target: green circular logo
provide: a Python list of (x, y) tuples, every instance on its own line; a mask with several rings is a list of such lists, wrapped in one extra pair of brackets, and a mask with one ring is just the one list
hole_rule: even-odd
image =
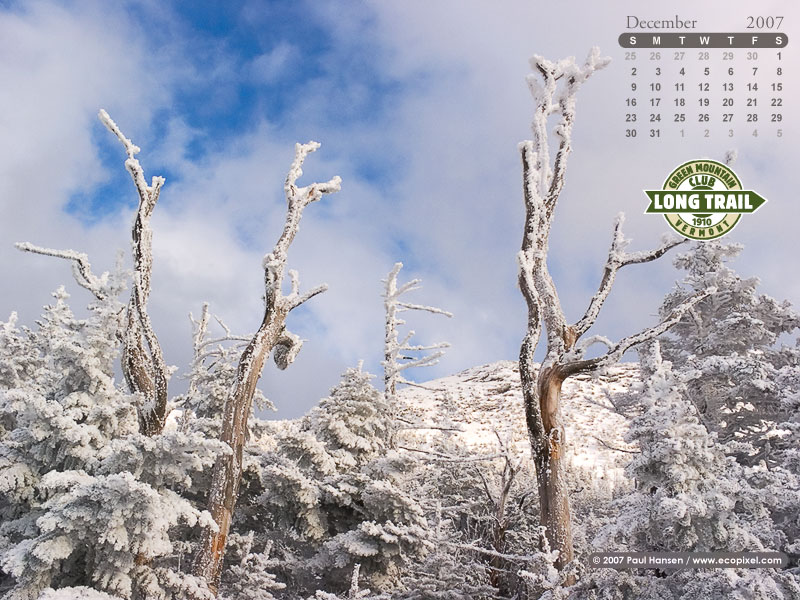
[(682, 163), (668, 175), (661, 190), (644, 190), (651, 202), (645, 213), (662, 214), (672, 228), (685, 237), (697, 240), (706, 240), (718, 238), (727, 234), (739, 223), (742, 215), (753, 212), (767, 201), (752, 190), (744, 190), (739, 178), (729, 166), (713, 160), (701, 159)]

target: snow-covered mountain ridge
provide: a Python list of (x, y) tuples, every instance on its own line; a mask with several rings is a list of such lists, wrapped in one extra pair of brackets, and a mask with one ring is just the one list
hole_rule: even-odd
[[(475, 452), (490, 452), (498, 446), (498, 439), (511, 441), (516, 452), (530, 456), (520, 384), (518, 364), (514, 361), (500, 361), (467, 369), (456, 374), (399, 390), (398, 395), (403, 405), (406, 420), (435, 427), (452, 427), (462, 431), (446, 432)], [(589, 480), (613, 485), (622, 475), (622, 468), (631, 455), (624, 451), (633, 449), (623, 439), (628, 426), (625, 414), (629, 413), (640, 378), (640, 367), (634, 363), (622, 363), (594, 376), (582, 375), (567, 379), (563, 386), (562, 409), (566, 432), (567, 459), (573, 469), (584, 471)], [(443, 432), (438, 429), (425, 430), (409, 429), (406, 436), (418, 443), (424, 439), (433, 440)]]

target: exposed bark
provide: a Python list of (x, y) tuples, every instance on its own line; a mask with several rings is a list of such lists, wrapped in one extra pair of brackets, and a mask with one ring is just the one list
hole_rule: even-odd
[[(527, 331), (521, 345), (519, 362), (526, 421), (538, 483), (541, 522), (550, 548), (559, 552), (555, 565), (561, 571), (573, 560), (570, 507), (565, 474), (565, 429), (560, 409), (562, 386), (567, 377), (613, 364), (631, 347), (660, 335), (675, 323), (700, 300), (714, 291), (708, 290), (691, 298), (658, 325), (614, 343), (600, 336), (593, 336), (580, 343), (580, 339), (594, 324), (615, 280), (618, 270), (625, 266), (653, 261), (686, 240), (667, 239), (657, 248), (649, 252), (625, 253), (627, 242), (622, 233), (623, 215), (617, 218), (611, 245), (599, 287), (582, 318), (574, 324), (569, 324), (562, 309), (558, 293), (547, 266), (549, 236), (556, 204), (564, 185), (567, 162), (570, 151), (576, 92), (586, 79), (610, 62), (593, 49), (583, 66), (577, 66), (572, 58), (553, 63), (537, 56), (530, 61), (534, 70), (528, 81), (536, 106), (532, 128), (534, 139), (520, 144), (523, 170), (523, 193), (526, 211), (523, 239), (519, 256), (519, 285), (527, 306)], [(558, 123), (553, 132), (561, 139), (551, 167), (548, 122), (550, 115), (557, 115)], [(538, 369), (533, 359), (543, 327), (546, 333), (546, 355)], [(585, 349), (596, 343), (606, 344), (608, 352), (596, 358), (584, 359)], [(566, 575), (565, 584), (574, 582), (574, 576)]]
[(220, 439), (230, 447), (231, 451), (217, 460), (213, 469), (208, 508), (218, 527), (217, 531), (206, 531), (195, 559), (194, 573), (205, 578), (210, 588), (216, 592), (219, 583), (226, 544), (241, 481), (243, 452), (247, 434), (247, 423), (252, 406), (253, 397), (266, 359), (273, 350), (275, 361), (281, 369), (292, 363), (302, 341), (285, 329), (285, 321), (290, 311), (326, 289), (325, 284), (301, 295), (299, 291), (299, 279), (296, 272), (290, 270), (291, 292), (287, 297), (281, 292), (286, 266), (288, 250), (298, 230), (303, 209), (309, 204), (320, 199), (325, 194), (339, 191), (341, 181), (338, 176), (325, 183), (316, 183), (298, 189), (296, 182), (302, 173), (302, 164), (309, 153), (320, 147), (316, 142), (296, 145), (295, 158), (287, 176), (284, 188), (288, 206), (284, 229), (273, 249), (264, 259), (265, 283), (265, 310), (261, 324), (240, 357), (235, 385), (225, 403)]
[(159, 434), (163, 429), (167, 415), (168, 381), (169, 375), (160, 345), (153, 329), (147, 309), (147, 303), (150, 295), (153, 258), (152, 253), (152, 231), (150, 227), (150, 219), (165, 181), (163, 177), (152, 177), (151, 185), (147, 185), (143, 170), (135, 155), (141, 150), (128, 139), (105, 111), (101, 110), (99, 114), (100, 121), (123, 143), (127, 156), (125, 165), (130, 174), (139, 195), (139, 203), (132, 229), (133, 281), (123, 334), (122, 369), (125, 380), (132, 392), (142, 394), (144, 401), (139, 408), (140, 432), (149, 436)]

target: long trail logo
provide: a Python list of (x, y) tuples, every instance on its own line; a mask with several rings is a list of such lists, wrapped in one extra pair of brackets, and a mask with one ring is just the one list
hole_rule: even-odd
[(716, 161), (703, 159), (686, 162), (674, 169), (666, 179), (662, 190), (643, 190), (650, 201), (645, 213), (662, 214), (672, 228), (685, 237), (698, 240), (707, 240), (722, 237), (731, 231), (739, 222), (743, 214), (753, 213), (767, 201), (755, 191), (744, 189), (739, 178), (730, 167)]

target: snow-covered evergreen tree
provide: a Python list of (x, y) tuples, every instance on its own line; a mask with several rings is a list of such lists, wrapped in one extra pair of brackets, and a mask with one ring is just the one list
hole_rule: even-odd
[(674, 266), (687, 272), (686, 276), (665, 299), (660, 310), (663, 317), (688, 297), (709, 286), (719, 289), (717, 294), (701, 300), (662, 340), (664, 356), (676, 365), (684, 365), (690, 370), (687, 385), (688, 396), (697, 406), (704, 424), (723, 440), (749, 441), (762, 451), (770, 438), (767, 434), (785, 414), (778, 379), (779, 370), (789, 361), (792, 349), (781, 345), (781, 335), (790, 334), (800, 328), (800, 316), (788, 302), (780, 302), (756, 291), (760, 281), (756, 277), (742, 278), (726, 264), (742, 252), (742, 245), (713, 240), (696, 244), (691, 251), (677, 256)]
[[(595, 541), (598, 549), (626, 551), (670, 551), (727, 552), (776, 550), (782, 547), (786, 536), (773, 524), (764, 490), (749, 485), (746, 469), (727, 454), (714, 433), (709, 433), (699, 420), (696, 408), (687, 400), (681, 379), (673, 372), (671, 362), (663, 361), (657, 341), (643, 357), (643, 365), (648, 375), (641, 398), (642, 413), (633, 420), (625, 441), (638, 445), (640, 451), (627, 467), (627, 473), (636, 483), (635, 491), (615, 502), (618, 514), (614, 522), (603, 528)], [(665, 598), (686, 598), (725, 597), (790, 599), (799, 589), (797, 576), (773, 570), (759, 570), (757, 575), (741, 570), (718, 569), (709, 571), (668, 571), (663, 582), (653, 581), (651, 576), (629, 571), (594, 571), (573, 590), (573, 598)], [(710, 590), (727, 591), (720, 596)]]
[[(299, 561), (291, 576), (311, 593), (320, 588), (333, 594), (344, 591), (343, 583), (356, 565), (360, 563), (362, 578), (375, 590), (389, 589), (397, 582), (401, 567), (430, 548), (425, 518), (418, 501), (407, 490), (410, 461), (388, 447), (389, 430), (386, 405), (383, 395), (370, 384), (371, 375), (359, 369), (349, 369), (328, 397), (297, 426), (278, 438), (276, 452), (265, 456), (264, 479), (266, 490), (262, 499), (275, 529), (295, 531), (294, 555), (312, 554), (310, 561)], [(292, 536), (284, 536), (289, 544)]]
[(261, 552), (253, 552), (254, 531), (252, 531), (246, 536), (241, 536), (242, 546), (240, 550), (241, 558), (240, 562), (230, 567), (223, 579), (222, 591), (220, 595), (221, 600), (273, 600), (277, 597), (271, 592), (277, 592), (285, 589), (286, 585), (276, 580), (275, 571), (277, 567), (278, 561), (270, 556), (273, 545), (272, 541), (267, 543)]
[(46, 590), (82, 586), (126, 598), (181, 598), (181, 589), (198, 588), (197, 598), (202, 597), (202, 586), (175, 570), (171, 559), (174, 533), (178, 524), (214, 526), (179, 493), (192, 485), (192, 476), (210, 465), (221, 446), (200, 436), (174, 431), (150, 437), (140, 434), (136, 405), (142, 398), (119, 389), (114, 379), (113, 363), (119, 352), (119, 278), (103, 276), (102, 291), (86, 319), (78, 319), (71, 313), (63, 287), (54, 294), (56, 302), (46, 307), (37, 330), (18, 330), (12, 320), (2, 326), (2, 335), (9, 341), (0, 360), (4, 366), (0, 388), (0, 420), (3, 424), (0, 453), (0, 566), (14, 584), (7, 598), (35, 598)]
[(402, 580), (402, 589), (393, 595), (393, 600), (476, 600), (493, 597), (497, 590), (490, 583), (485, 565), (476, 560), (474, 552), (457, 546), (453, 543), (458, 537), (452, 519), (443, 518), (440, 502), (437, 502), (434, 531), (430, 541), (434, 544), (434, 549), (421, 564), (413, 564), (406, 571)]
[(759, 279), (741, 277), (726, 264), (742, 251), (742, 245), (711, 241), (700, 244), (676, 259), (676, 266), (686, 271), (685, 279), (664, 301), (661, 311), (666, 311), (682, 298), (705, 285), (716, 285), (721, 293), (697, 304), (691, 314), (663, 339), (664, 354), (682, 368), (686, 398), (696, 405), (703, 424), (726, 444), (726, 452), (748, 467), (742, 474), (753, 488), (761, 490), (763, 503), (770, 512), (775, 525), (787, 538), (784, 546), (776, 548), (787, 552), (797, 564), (800, 554), (800, 465), (797, 459), (798, 430), (797, 419), (800, 390), (800, 353), (797, 345), (789, 346), (784, 343), (800, 329), (800, 316), (788, 302), (780, 302), (757, 291)]
[(636, 490), (621, 500), (616, 525), (609, 527), (600, 537), (612, 544), (617, 540), (624, 540), (621, 547), (665, 551), (753, 551), (776, 548), (779, 544), (779, 533), (775, 531), (763, 502), (755, 490), (743, 483), (743, 468), (725, 453), (724, 449), (699, 421), (695, 407), (685, 398), (680, 379), (672, 372), (672, 365), (661, 358), (657, 343), (651, 352), (645, 355), (644, 366), (650, 373), (641, 398), (642, 413), (633, 419), (626, 440), (640, 448), (626, 469), (628, 475), (636, 484)]

